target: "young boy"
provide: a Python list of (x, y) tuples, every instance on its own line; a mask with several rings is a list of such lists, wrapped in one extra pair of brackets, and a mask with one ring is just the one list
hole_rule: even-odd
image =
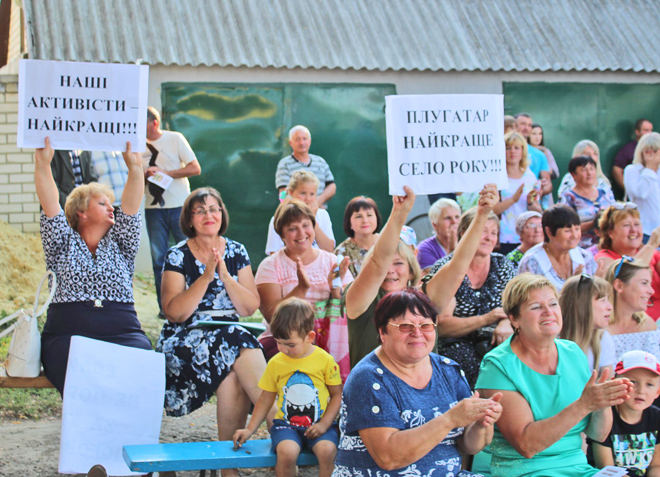
[(259, 428), (277, 398), (277, 411), (271, 430), (272, 446), (277, 455), (276, 476), (295, 476), (297, 459), (304, 444), (310, 448), (319, 461), (319, 475), (329, 477), (333, 470), (338, 441), (337, 427), (333, 424), (341, 405), (342, 386), (338, 365), (328, 353), (312, 344), (315, 338), (314, 325), (314, 310), (307, 301), (294, 297), (280, 302), (271, 321), (271, 331), (280, 352), (271, 359), (259, 383), (262, 393), (255, 407), (247, 428), (236, 431), (232, 440), (238, 448)]
[(596, 467), (602, 468), (608, 465), (615, 465), (627, 469), (629, 476), (660, 476), (660, 463), (658, 435), (660, 428), (660, 409), (652, 404), (660, 394), (660, 364), (653, 354), (637, 350), (624, 353), (620, 362), (616, 365), (615, 372), (617, 377), (625, 377), (631, 381), (633, 388), (629, 398), (620, 405), (613, 407), (613, 424), (608, 438), (602, 443), (591, 441)]

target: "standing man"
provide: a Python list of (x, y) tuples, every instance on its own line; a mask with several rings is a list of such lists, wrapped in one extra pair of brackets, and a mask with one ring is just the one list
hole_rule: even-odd
[(161, 278), (165, 255), (168, 249), (170, 232), (176, 243), (186, 239), (180, 227), (180, 217), (183, 204), (190, 192), (188, 177), (201, 174), (201, 168), (190, 145), (181, 133), (162, 130), (160, 116), (157, 110), (150, 106), (147, 111), (147, 150), (142, 156), (146, 179), (160, 172), (174, 178), (166, 190), (148, 181), (145, 193), (145, 212), (146, 226), (150, 241), (150, 247), (158, 301), (160, 310), (159, 317), (164, 318), (161, 303)]
[(620, 188), (625, 191), (623, 173), (626, 166), (632, 164), (634, 156), (635, 149), (640, 138), (645, 134), (653, 132), (653, 125), (648, 119), (641, 118), (636, 121), (635, 126), (635, 139), (623, 146), (617, 154), (613, 162), (612, 173), (613, 178)]
[(550, 199), (552, 196), (552, 186), (550, 168), (545, 153), (529, 144), (529, 139), (531, 134), (533, 122), (531, 116), (527, 113), (522, 112), (515, 115), (516, 122), (515, 125), (516, 131), (520, 133), (524, 137), (527, 142), (528, 154), (530, 162), (529, 168), (541, 182), (541, 190), (543, 197), (541, 201), (544, 210), (548, 208), (551, 204)]
[(63, 211), (67, 197), (76, 186), (96, 182), (98, 178), (92, 166), (91, 155), (90, 151), (74, 150), (55, 150), (53, 158), (51, 162), (51, 170), (59, 192), (59, 202)]
[(94, 170), (98, 176), (98, 182), (109, 186), (114, 190), (115, 201), (112, 205), (116, 207), (120, 206), (124, 187), (128, 178), (128, 169), (126, 165), (121, 152), (111, 151), (95, 151), (91, 153), (92, 163)]
[(289, 130), (289, 143), (292, 149), (292, 154), (281, 159), (278, 164), (275, 181), (277, 189), (281, 194), (286, 188), (293, 172), (297, 170), (304, 169), (311, 171), (316, 175), (319, 181), (319, 185), (317, 191), (317, 200), (320, 206), (325, 208), (324, 204), (336, 194), (336, 187), (334, 178), (326, 161), (320, 156), (309, 154), (309, 150), (311, 145), (311, 136), (309, 131), (305, 126), (297, 125)]

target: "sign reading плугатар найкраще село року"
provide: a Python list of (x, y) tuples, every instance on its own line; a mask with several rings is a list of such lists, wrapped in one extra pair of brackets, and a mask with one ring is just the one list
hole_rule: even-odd
[(438, 94), (434, 95), (403, 95), (386, 97), (386, 113), (389, 189), (390, 195), (403, 195), (403, 185), (409, 185), (416, 194), (431, 194), (445, 192), (477, 192), (487, 183), (495, 183), (499, 189), (507, 188), (508, 184), (506, 169), (503, 133), (503, 95), (455, 94)]

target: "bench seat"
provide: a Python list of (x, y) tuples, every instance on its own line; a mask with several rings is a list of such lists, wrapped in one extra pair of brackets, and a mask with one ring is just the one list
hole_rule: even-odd
[(54, 387), (50, 381), (43, 375), (43, 371), (38, 377), (34, 378), (12, 377), (8, 376), (4, 367), (0, 367), (0, 388), (52, 388)]
[[(271, 439), (248, 440), (239, 450), (233, 451), (233, 441), (221, 441), (186, 443), (178, 443), (143, 445), (128, 445), (123, 447), (123, 457), (130, 470), (137, 472), (147, 472), (210, 470), (232, 468), (251, 468), (274, 467), (276, 463), (276, 454), (271, 451)], [(317, 465), (317, 458), (308, 450), (302, 450), (297, 462), (298, 465)]]

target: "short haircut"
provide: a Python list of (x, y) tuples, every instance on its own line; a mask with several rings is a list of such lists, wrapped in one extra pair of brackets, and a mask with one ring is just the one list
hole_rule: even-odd
[(569, 173), (574, 174), (578, 167), (583, 167), (589, 164), (593, 165), (596, 169), (596, 161), (589, 156), (582, 155), (580, 156), (574, 157), (569, 161), (568, 168)]
[(161, 123), (161, 118), (159, 112), (153, 106), (149, 106), (147, 109), (147, 119), (148, 121), (152, 121), (156, 120), (160, 125)]
[(518, 119), (519, 117), (523, 117), (530, 118), (531, 120), (531, 115), (529, 113), (523, 112), (521, 112), (514, 115), (515, 119)]
[(314, 330), (315, 316), (314, 308), (306, 300), (295, 297), (291, 297), (280, 302), (276, 307), (270, 324), (270, 328), (273, 338), (281, 340), (286, 340), (290, 339), (293, 333), (297, 333), (298, 337), (303, 338)]
[[(585, 151), (587, 147), (592, 148), (600, 160), (600, 154), (599, 148), (596, 143), (587, 139), (585, 139), (578, 142), (574, 147), (571, 157), (575, 157), (585, 155)], [(599, 161), (596, 162), (597, 176), (604, 182), (609, 186), (611, 186), (610, 182), (603, 172), (601, 164), (599, 159)]]
[(377, 220), (377, 224), (374, 233), (376, 233), (380, 228), (382, 219), (376, 203), (373, 199), (365, 196), (357, 196), (350, 200), (347, 205), (345, 211), (343, 223), (343, 229), (346, 235), (351, 238), (355, 236), (355, 232), (351, 229), (351, 218), (353, 214), (362, 210), (373, 210)]
[[(617, 317), (615, 312), (618, 299), (618, 294), (614, 288), (614, 284), (617, 279), (626, 284), (641, 270), (650, 270), (649, 265), (638, 260), (628, 261), (624, 258), (612, 261), (606, 272), (605, 279), (613, 286), (612, 300), (611, 300), (614, 310), (610, 318), (610, 325), (617, 322)], [(650, 317), (643, 311), (633, 313), (633, 320), (640, 324)], [(615, 277), (617, 268), (621, 265), (618, 275)]]
[(307, 170), (297, 170), (292, 174), (287, 187), (287, 192), (291, 193), (304, 183), (313, 183), (316, 190), (319, 184), (319, 180), (316, 175), (312, 172)]
[[(464, 235), (478, 213), (478, 207), (473, 207), (462, 214), (459, 222), (457, 230), (457, 235), (459, 241)], [(495, 213), (491, 211), (488, 215), (487, 220), (491, 220), (497, 223), (498, 230), (498, 234), (499, 236), (500, 223), (499, 219)]]
[(543, 128), (540, 124), (536, 123), (533, 123), (532, 125), (532, 129), (536, 128), (540, 128), (542, 132), (542, 136), (539, 145), (544, 146), (544, 132)]
[(459, 204), (454, 200), (449, 198), (440, 198), (431, 205), (428, 212), (428, 216), (431, 223), (434, 224), (439, 220), (441, 216), (442, 210), (446, 208), (451, 207), (457, 210), (461, 215), (461, 208)]
[[(396, 252), (408, 264), (410, 277), (408, 286), (416, 286), (422, 278), (422, 272), (418, 261), (411, 247), (401, 240), (399, 240)], [(374, 255), (375, 247), (372, 247), (365, 256), (363, 262), (363, 269), (366, 262)]]
[(92, 197), (98, 197), (102, 195), (106, 195), (110, 201), (111, 206), (114, 203), (115, 197), (114, 191), (110, 186), (95, 182), (82, 185), (75, 187), (71, 193), (67, 197), (64, 208), (65, 215), (72, 229), (76, 230), (79, 223), (79, 219), (78, 212), (82, 213), (86, 211), (89, 206), (89, 203)]
[(505, 115), (504, 118), (504, 127), (505, 131), (508, 129), (514, 129), (516, 120), (514, 116), (509, 115)]
[(640, 214), (638, 209), (626, 208), (618, 210), (614, 206), (610, 206), (603, 211), (598, 222), (598, 226), (601, 232), (601, 237), (600, 246), (602, 250), (612, 250), (612, 240), (610, 234), (617, 224), (628, 217), (631, 217), (635, 219), (640, 219)]
[(639, 118), (635, 123), (635, 130), (639, 131), (641, 130), (644, 123), (647, 122), (651, 123), (652, 125), (651, 121), (645, 118)]
[(192, 238), (196, 237), (196, 232), (193, 227), (192, 222), (192, 212), (195, 207), (206, 204), (207, 198), (212, 197), (216, 199), (221, 208), (222, 222), (219, 230), (218, 235), (223, 235), (227, 230), (229, 223), (229, 219), (228, 212), (219, 192), (215, 189), (211, 187), (203, 187), (194, 190), (186, 199), (182, 207), (180, 218), (180, 226), (182, 231), (187, 237)]
[(522, 153), (521, 160), (519, 166), (520, 170), (524, 172), (527, 170), (529, 164), (528, 149), (528, 143), (523, 135), (515, 131), (511, 131), (504, 136), (505, 146), (519, 145), (522, 149)]
[(312, 226), (316, 227), (316, 221), (312, 210), (303, 202), (297, 199), (290, 199), (290, 198), (283, 201), (278, 207), (275, 213), (274, 220), (274, 227), (279, 236), (283, 238), (283, 229), (292, 222), (308, 219), (312, 222)]
[(563, 318), (563, 326), (560, 334), (561, 338), (573, 341), (585, 352), (591, 347), (594, 357), (594, 369), (599, 369), (600, 343), (603, 331), (594, 329), (593, 310), (593, 298), (599, 299), (612, 296), (612, 288), (608, 281), (598, 277), (580, 276), (573, 276), (566, 281), (560, 293), (559, 302)]
[(649, 150), (660, 150), (660, 133), (656, 132), (652, 132), (644, 135), (640, 138), (638, 143), (635, 149), (633, 163), (638, 164), (646, 165), (644, 160), (643, 153)]
[(581, 225), (580, 218), (575, 210), (569, 206), (564, 204), (557, 204), (544, 211), (542, 218), (542, 224), (544, 235), (544, 242), (549, 242), (550, 238), (546, 230), (547, 227), (550, 231), (551, 236), (555, 236), (558, 229), (577, 225)]
[(523, 273), (514, 277), (506, 286), (503, 292), (502, 299), (503, 310), (507, 316), (517, 318), (520, 316), (520, 306), (527, 301), (531, 292), (538, 289), (547, 288), (551, 289), (553, 293), (557, 296), (557, 289), (547, 277), (530, 273)]
[(299, 131), (302, 131), (306, 133), (310, 138), (311, 140), (311, 134), (308, 128), (304, 126), (300, 125), (296, 125), (289, 130), (288, 137), (290, 141), (292, 140), (295, 133)]
[(420, 291), (411, 287), (400, 290), (390, 292), (381, 299), (376, 306), (374, 314), (374, 324), (379, 333), (379, 343), (380, 341), (380, 332), (387, 334), (387, 325), (390, 320), (396, 319), (404, 316), (408, 311), (416, 315), (431, 319), (435, 324), (437, 320), (438, 310), (428, 297)]

